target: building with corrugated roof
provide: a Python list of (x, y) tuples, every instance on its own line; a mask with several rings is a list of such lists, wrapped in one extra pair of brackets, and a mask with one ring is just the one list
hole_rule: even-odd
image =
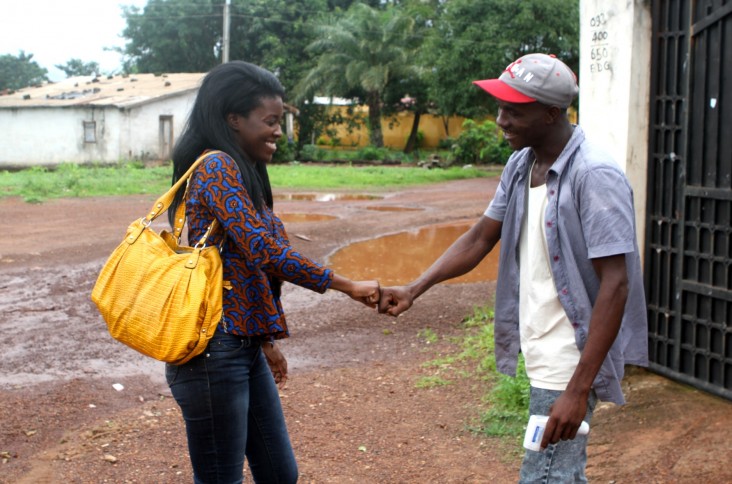
[(110, 163), (122, 160), (166, 160), (170, 158), (173, 143), (181, 131), (194, 102), (201, 81), (205, 73), (179, 73), (163, 75), (145, 74), (103, 77), (83, 76), (0, 94), (0, 166), (16, 166), (50, 165), (66, 162), (84, 163), (93, 162)]

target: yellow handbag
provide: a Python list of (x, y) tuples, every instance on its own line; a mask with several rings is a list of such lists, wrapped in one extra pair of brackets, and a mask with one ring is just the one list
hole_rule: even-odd
[(185, 222), (185, 198), (176, 211), (173, 233), (164, 230), (158, 234), (149, 225), (169, 208), (177, 191), (206, 156), (215, 152), (208, 152), (197, 159), (190, 168), (167, 192), (157, 200), (147, 216), (135, 221), (129, 226), (124, 240), (113, 252), (103, 267), (90, 296), (104, 319), (113, 338), (150, 357), (172, 364), (183, 364), (204, 350), (222, 316), (223, 269), (218, 246), (206, 246), (206, 241), (216, 226), (216, 219), (194, 247), (179, 246), (179, 238)]

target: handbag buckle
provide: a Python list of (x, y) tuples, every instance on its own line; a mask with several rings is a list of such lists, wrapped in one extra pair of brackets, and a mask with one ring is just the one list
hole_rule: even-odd
[(194, 249), (202, 249), (206, 248), (206, 242), (213, 228), (213, 222), (208, 228), (204, 234), (194, 246)]

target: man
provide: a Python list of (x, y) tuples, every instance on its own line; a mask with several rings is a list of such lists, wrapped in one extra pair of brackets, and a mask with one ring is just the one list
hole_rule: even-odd
[(539, 452), (526, 450), (520, 474), (520, 482), (586, 482), (585, 473), (587, 437), (575, 435), (583, 419), (589, 423), (597, 399), (621, 404), (625, 403), (620, 384), (626, 364), (647, 365), (647, 321), (639, 253), (637, 249), (632, 191), (624, 174), (610, 156), (585, 139), (582, 129), (568, 122), (567, 109), (578, 92), (576, 77), (565, 64), (553, 56), (531, 53), (510, 64), (499, 78), (474, 82), (496, 99), (499, 109), (496, 122), (514, 151), (507, 163), (494, 199), (478, 222), (460, 238), (421, 276), (406, 286), (383, 288), (379, 311), (395, 316), (411, 307), (414, 300), (435, 284), (471, 271), (501, 240), (495, 309), (495, 348), (498, 371), (515, 376), (518, 350), (524, 353), (531, 388), (530, 413), (549, 416)]

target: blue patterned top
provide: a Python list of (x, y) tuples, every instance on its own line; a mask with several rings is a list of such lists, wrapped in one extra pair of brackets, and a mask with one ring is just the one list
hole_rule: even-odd
[(294, 251), (290, 244), (282, 222), (266, 205), (258, 212), (243, 184), (241, 174), (234, 160), (224, 153), (215, 153), (208, 156), (191, 176), (186, 205), (189, 241), (198, 241), (208, 228), (215, 217), (224, 230), (217, 229), (209, 238), (209, 245), (219, 245), (224, 240), (221, 254), (223, 265), (224, 280), (232, 284), (230, 289), (224, 289), (223, 306), (224, 319), (219, 329), (231, 334), (280, 338), (290, 336), (280, 300), (274, 295), (268, 276), (272, 276), (321, 293), (329, 287), (333, 276), (332, 271)]

